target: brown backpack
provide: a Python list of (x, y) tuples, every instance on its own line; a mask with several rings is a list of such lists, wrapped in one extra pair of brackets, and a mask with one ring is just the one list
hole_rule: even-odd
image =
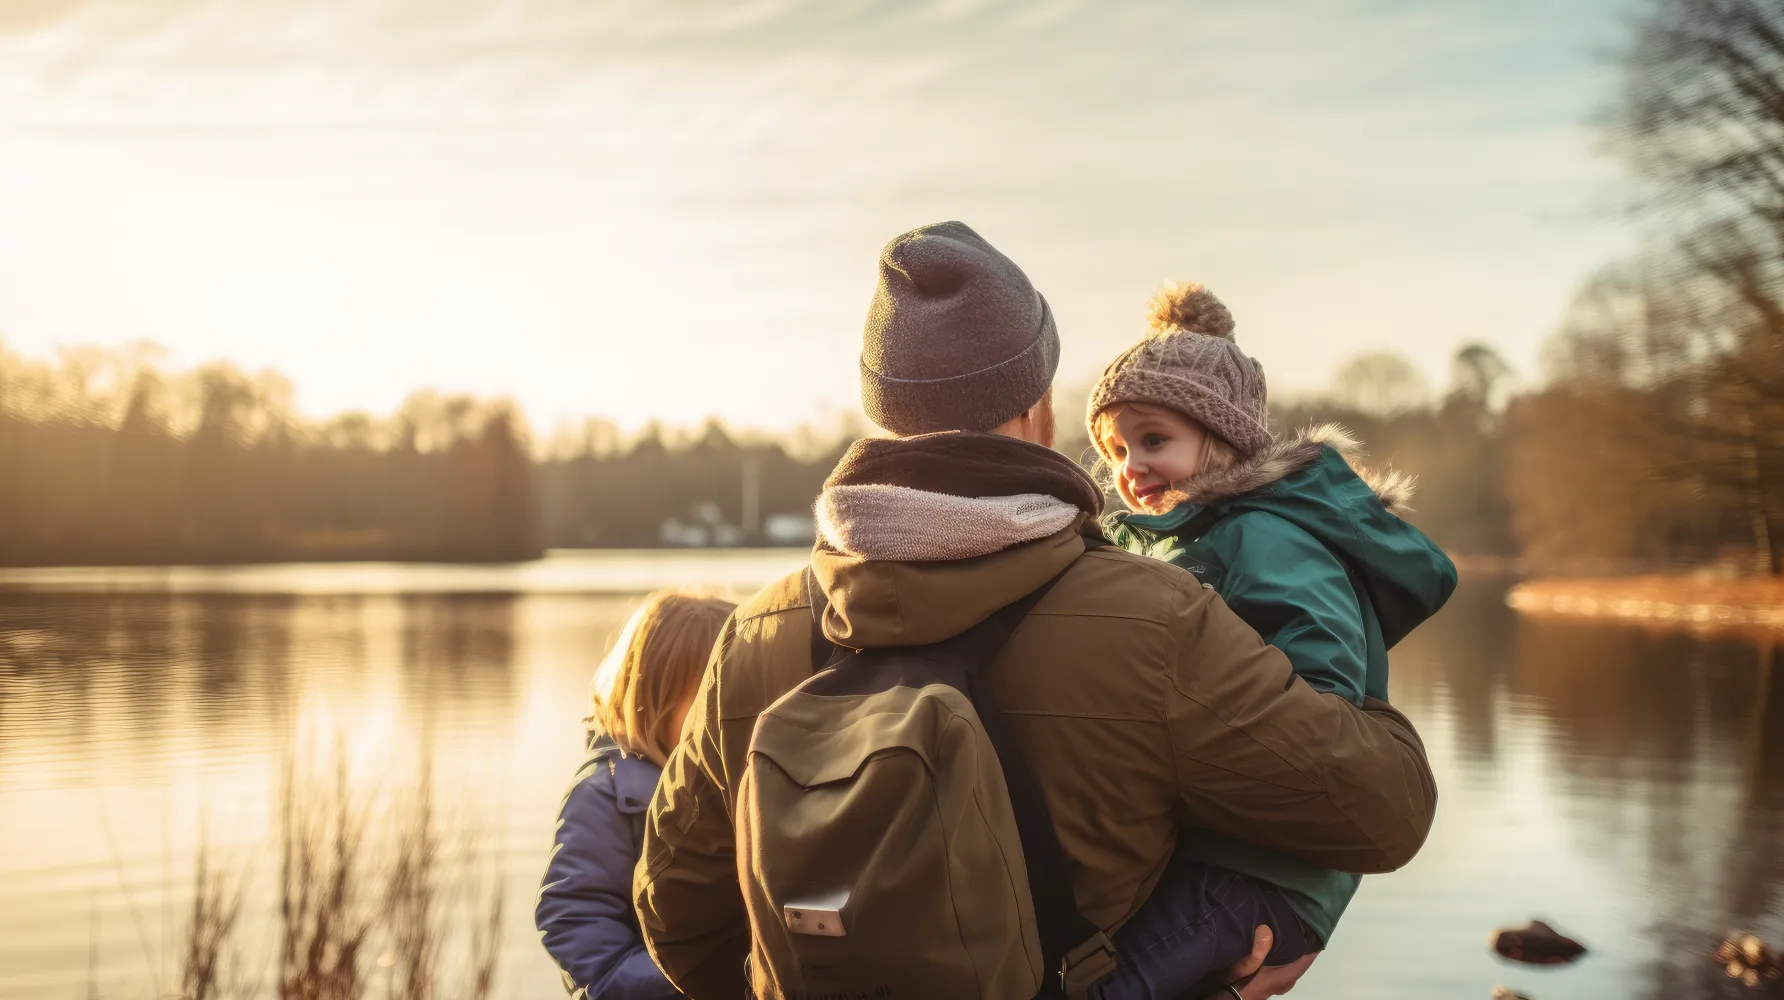
[(751, 979), (756, 996), (769, 1000), (923, 1000), (931, 998), (1001, 1000), (1080, 994), (1113, 965), (1113, 947), (1076, 909), (1066, 864), (1038, 787), (996, 706), (980, 692), (979, 674), (1055, 580), (951, 639), (929, 645), (855, 650), (831, 646), (821, 632), (826, 599), (807, 574), (814, 607), (813, 676), (777, 700), (757, 719), (739, 786), (737, 829), (740, 875), (752, 927)]

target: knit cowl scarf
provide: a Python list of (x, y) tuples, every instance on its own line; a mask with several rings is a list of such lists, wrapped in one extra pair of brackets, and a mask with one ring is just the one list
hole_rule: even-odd
[(865, 439), (852, 444), (828, 479), (814, 508), (821, 546), (869, 561), (935, 561), (974, 558), (1058, 533), (1100, 513), (1103, 496), (1082, 468), (1051, 449), (1000, 435), (953, 431), (894, 439)]

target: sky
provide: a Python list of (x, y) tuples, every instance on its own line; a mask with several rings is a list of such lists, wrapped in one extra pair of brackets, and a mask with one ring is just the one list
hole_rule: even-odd
[(10, 350), (47, 358), (61, 345), (159, 342), (174, 367), (221, 359), (290, 376), (302, 412), (389, 411), (419, 387), (514, 397), (542, 428), (586, 415), (778, 429), (855, 410), (860, 335), (882, 244), (904, 230), (943, 219), (963, 219), (1018, 262), (1053, 305), (1064, 343), (1060, 382), (1084, 384), (1144, 330), (1144, 302), (1164, 279), (1199, 279), (1224, 299), (1277, 393), (1319, 389), (1351, 354), (1399, 350), (1441, 387), (1459, 343), (1489, 341), (1528, 379), (1579, 282), (1630, 242), (1614, 208), (1621, 173), (1600, 151), (1593, 118), (1612, 99), (1635, 0), (1209, 0), (890, 3), (855, 0), (358, 0), (5, 0), (0, 3), (0, 339)]

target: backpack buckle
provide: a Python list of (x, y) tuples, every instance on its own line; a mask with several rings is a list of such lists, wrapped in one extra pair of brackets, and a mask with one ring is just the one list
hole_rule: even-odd
[(851, 895), (846, 889), (822, 897), (803, 902), (795, 901), (783, 906), (783, 918), (788, 929), (797, 934), (839, 937), (846, 936), (846, 930), (843, 920), (843, 912)]
[(1062, 959), (1058, 973), (1060, 988), (1070, 998), (1083, 997), (1090, 986), (1114, 969), (1117, 962), (1117, 950), (1107, 934), (1099, 930), (1093, 936), (1069, 951)]

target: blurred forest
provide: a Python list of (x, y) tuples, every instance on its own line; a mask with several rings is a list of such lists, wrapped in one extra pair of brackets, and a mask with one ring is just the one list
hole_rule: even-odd
[[(1458, 555), (1520, 557), (1536, 568), (1629, 569), (1712, 564), (1761, 575), (1784, 572), (1784, 4), (1771, 0), (1655, 0), (1640, 23), (1606, 127), (1611, 149), (1627, 168), (1638, 249), (1587, 280), (1549, 347), (1543, 372), (1514, 374), (1488, 344), (1470, 344), (1456, 353), (1448, 385), (1438, 392), (1396, 354), (1365, 353), (1339, 368), (1328, 392), (1279, 401), (1273, 417), (1279, 431), (1333, 419), (1352, 428), (1379, 462), (1420, 476), (1414, 520)], [(804, 543), (811, 501), (853, 427), (777, 440), (739, 440), (714, 423), (689, 434), (654, 426), (629, 439), (599, 419), (540, 447), (511, 403), (419, 392), (388, 418), (353, 412), (316, 423), (293, 415), (286, 381), (217, 364), (179, 373), (161, 370), (152, 347), (122, 351), (66, 350), (51, 364), (0, 352), (0, 564), (188, 562), (294, 559), (510, 560), (534, 557), (548, 546)], [(1061, 393), (1061, 450), (1086, 455), (1079, 398)]]
[(1506, 461), (1515, 532), (1527, 554), (1543, 559), (1571, 556), (1700, 562), (1725, 552), (1756, 574), (1778, 574), (1784, 554), (1784, 5), (1772, 0), (1656, 0), (1642, 22), (1610, 120), (1612, 146), (1633, 179), (1634, 211), (1643, 224), (1639, 250), (1589, 280), (1551, 347), (1549, 382), (1543, 389), (1515, 402), (1505, 415)]
[[(663, 544), (680, 544), (810, 544), (808, 517), (817, 494), (848, 441), (861, 435), (859, 425), (845, 424), (824, 436), (805, 428), (786, 441), (739, 441), (715, 421), (680, 439), (672, 431), (653, 424), (632, 440), (625, 440), (609, 421), (591, 420), (573, 436), (561, 437), (538, 470), (545, 537), (551, 547), (645, 547)], [(795, 522), (791, 532), (778, 536), (770, 530), (776, 520)]]
[[(158, 350), (145, 344), (122, 352), (85, 348), (62, 351), (54, 364), (0, 350), (0, 544), (0, 565), (201, 563), (300, 560), (510, 561), (536, 558), (546, 547), (809, 542), (798, 530), (850, 427), (823, 441), (808, 433), (789, 442), (739, 443), (714, 423), (689, 436), (653, 426), (627, 441), (606, 421), (593, 420), (540, 453), (520, 412), (510, 402), (418, 391), (388, 418), (352, 412), (316, 423), (293, 414), (290, 385), (274, 373), (248, 374), (222, 363), (174, 373), (157, 366)], [(791, 535), (770, 531), (790, 513), (796, 523)]]
[(444, 560), (525, 559), (540, 554), (537, 488), (522, 419), (510, 405), (418, 392), (389, 420), (351, 412), (320, 423), (303, 422), (290, 411), (290, 385), (273, 374), (248, 375), (222, 363), (171, 374), (156, 367), (153, 347), (125, 351), (63, 350), (56, 364), (37, 363), (0, 350), (0, 522), (0, 564), (182, 563), (335, 559)]
[[(388, 418), (353, 412), (315, 423), (293, 415), (290, 385), (273, 373), (246, 374), (221, 363), (177, 373), (156, 367), (153, 349), (65, 351), (54, 365), (0, 351), (0, 466), (13, 473), (0, 480), (0, 563), (17, 565), (355, 559), (474, 561), (531, 559), (549, 547), (646, 547), (681, 544), (807, 544), (811, 503), (847, 441), (862, 433), (858, 424), (781, 439), (740, 440), (714, 422), (692, 432), (653, 425), (630, 437), (598, 418), (537, 444), (519, 411), (506, 402), (420, 392)], [(1551, 428), (1517, 421), (1529, 407), (1551, 405), (1561, 388), (1508, 399), (1511, 371), (1490, 348), (1471, 344), (1456, 355), (1450, 387), (1436, 396), (1415, 368), (1393, 353), (1360, 355), (1337, 371), (1332, 391), (1279, 404), (1272, 417), (1280, 431), (1335, 419), (1359, 434), (1373, 458), (1421, 476), (1415, 520), (1448, 548), (1464, 555), (1510, 556), (1545, 543), (1544, 557), (1651, 555), (1637, 550), (1570, 550), (1563, 539), (1519, 535), (1519, 525), (1540, 523), (1512, 505), (1507, 453), (1543, 453)], [(1060, 393), (1061, 450), (1088, 463), (1092, 458), (1081, 420), (1083, 393)], [(1678, 545), (1661, 556), (1702, 560), (1707, 549)], [(1745, 522), (1730, 516), (1726, 541), (1739, 545)]]

